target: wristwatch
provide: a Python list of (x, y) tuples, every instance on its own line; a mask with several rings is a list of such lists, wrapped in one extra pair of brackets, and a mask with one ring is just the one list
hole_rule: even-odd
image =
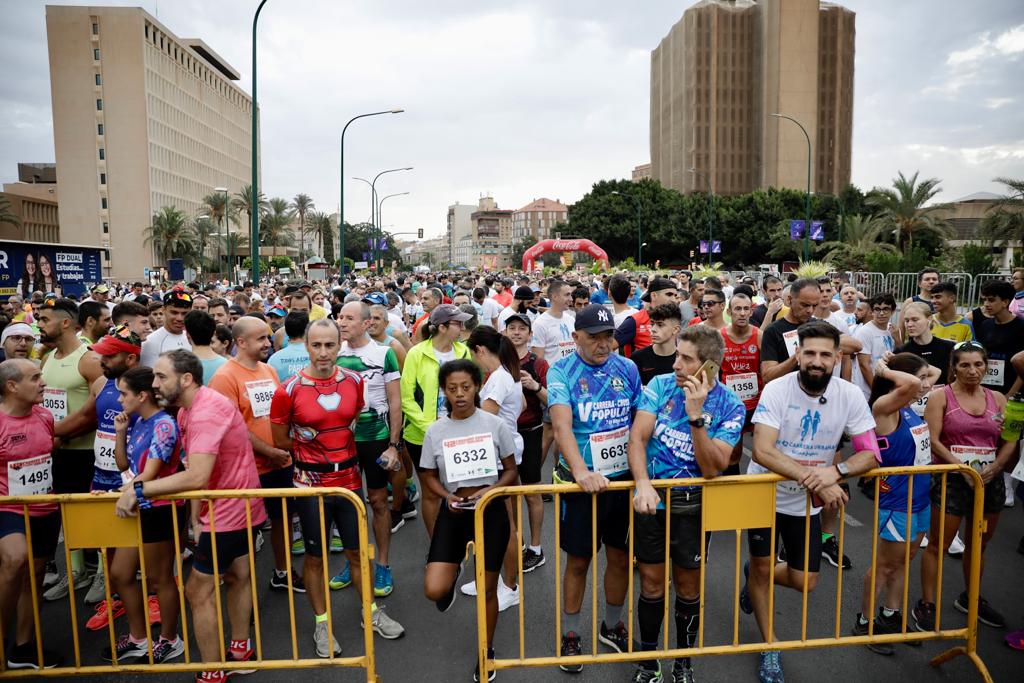
[(845, 480), (849, 475), (849, 471), (848, 466), (843, 462), (841, 462), (834, 465), (841, 479)]
[(390, 442), (388, 443), (388, 447), (393, 448), (397, 451), (400, 451), (402, 449), (403, 443), (402, 441), (399, 441), (395, 442)]
[(136, 499), (141, 504), (145, 499), (143, 492), (143, 482), (139, 481), (136, 481), (133, 486)]
[(705, 420), (703, 416), (696, 419), (688, 419), (688, 423), (691, 428), (704, 428), (706, 424)]

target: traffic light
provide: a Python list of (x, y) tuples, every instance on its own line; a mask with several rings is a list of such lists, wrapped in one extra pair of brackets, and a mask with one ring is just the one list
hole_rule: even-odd
[(418, 231), (418, 239), (422, 239), (424, 235), (424, 230), (423, 228), (419, 228)]

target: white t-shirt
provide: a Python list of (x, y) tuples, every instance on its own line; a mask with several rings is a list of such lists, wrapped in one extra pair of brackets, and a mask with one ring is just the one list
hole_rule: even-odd
[[(498, 316), (498, 324), (496, 329), (500, 332), (503, 332), (506, 326), (506, 321), (513, 315), (523, 315), (513, 308), (511, 307), (503, 308)], [(536, 320), (539, 314), (536, 311), (528, 309), (525, 315), (531, 322), (531, 327)], [(482, 324), (489, 324), (489, 319), (486, 321), (481, 321)]]
[(511, 374), (503, 366), (499, 366), (488, 378), (482, 387), (480, 395), (481, 405), (488, 399), (494, 400), (499, 406), (498, 416), (508, 427), (513, 436), (515, 443), (515, 458), (517, 465), (521, 463), (524, 444), (522, 438), (517, 429), (517, 421), (523, 408), (524, 400), (521, 382), (515, 381)]
[(147, 338), (143, 343), (140, 364), (144, 366), (152, 368), (156, 361), (162, 353), (180, 348), (191, 351), (192, 348), (184, 332), (176, 335), (169, 332), (164, 326), (149, 334)]
[[(853, 336), (864, 346), (858, 355), (866, 355), (870, 357), (869, 365), (873, 367), (876, 362), (888, 351), (894, 351), (894, 341), (888, 330), (879, 329), (873, 322), (868, 322), (857, 329)], [(860, 372), (859, 363), (855, 363), (852, 374), (852, 380), (857, 387), (861, 389), (865, 398), (870, 397), (870, 388)]]
[[(782, 453), (808, 466), (825, 466), (832, 462), (842, 434), (859, 435), (875, 427), (875, 421), (864, 397), (850, 382), (833, 377), (821, 398), (808, 396), (798, 384), (799, 372), (793, 372), (770, 382), (764, 388), (752, 422), (780, 430), (775, 445)], [(792, 481), (784, 481), (777, 484), (776, 509), (778, 513), (799, 517), (804, 516), (806, 508), (806, 493), (802, 486)], [(751, 459), (747, 474), (761, 474), (770, 471)], [(820, 508), (812, 507), (811, 514), (817, 514)]]
[(572, 336), (575, 323), (575, 313), (570, 311), (564, 311), (560, 318), (553, 317), (550, 312), (546, 312), (537, 317), (533, 325), (533, 338), (530, 346), (544, 348), (545, 359), (550, 365), (562, 358), (570, 355), (575, 352), (575, 343)]
[(442, 352), (435, 348), (433, 349), (435, 357), (438, 360), (439, 366), (447, 362), (455, 360), (456, 356), (454, 347), (446, 352)]
[(407, 329), (405, 324), (400, 314), (395, 312), (394, 310), (388, 310), (388, 318), (390, 326), (395, 330), (402, 333), (405, 333)]
[(624, 319), (638, 312), (637, 309), (630, 306), (628, 306), (621, 311), (617, 313), (613, 313), (613, 319), (615, 327), (618, 328), (620, 326)]
[[(850, 334), (844, 318), (840, 312), (832, 312), (828, 317), (823, 319), (839, 331), (840, 334)], [(841, 375), (842, 362), (837, 361), (833, 369), (833, 376), (838, 377)]]
[(483, 302), (478, 305), (474, 300), (474, 304), (478, 309), (480, 320), (480, 324), (491, 325), (494, 318), (499, 317), (503, 309), (498, 302), (491, 298), (485, 298)]

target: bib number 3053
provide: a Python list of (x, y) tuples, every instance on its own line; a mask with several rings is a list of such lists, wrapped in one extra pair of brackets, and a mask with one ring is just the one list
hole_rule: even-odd
[(594, 470), (606, 476), (616, 475), (628, 471), (628, 425), (619, 429), (591, 434), (590, 439), (591, 456)]
[(484, 433), (444, 440), (442, 444), (442, 451), (445, 464), (446, 478), (449, 482), (462, 482), (496, 475), (498, 471), (496, 450), (492, 435), (488, 433)]

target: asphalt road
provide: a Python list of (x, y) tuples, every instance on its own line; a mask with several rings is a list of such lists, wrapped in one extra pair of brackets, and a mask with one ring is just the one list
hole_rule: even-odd
[[(396, 534), (391, 552), (396, 591), (380, 602), (405, 626), (408, 635), (394, 642), (376, 638), (376, 664), (382, 681), (471, 681), (475, 661), (475, 600), (461, 596), (450, 612), (441, 615), (422, 593), (422, 572), (428, 542), (421, 521), (413, 520)], [(857, 680), (858, 674), (868, 681), (977, 681), (981, 677), (963, 656), (936, 669), (929, 666), (929, 658), (956, 644), (954, 641), (928, 642), (919, 648), (897, 646), (895, 656), (881, 656), (859, 646), (784, 653), (782, 659), (787, 681)], [(982, 592), (1006, 616), (1010, 631), (1024, 626), (1024, 557), (1016, 551), (1024, 530), (1019, 500), (1016, 509), (1004, 509), (996, 535), (987, 552)], [(554, 608), (553, 505), (547, 503), (545, 526), (546, 564), (525, 577), (527, 656), (554, 654)], [(705, 641), (708, 645), (731, 643), (734, 536), (722, 532), (712, 543), (707, 572)], [(842, 631), (846, 635), (859, 608), (863, 572), (870, 562), (871, 504), (855, 487), (847, 515), (846, 544), (854, 569), (843, 574)], [(273, 561), (268, 545), (258, 556), (259, 596), (265, 658), (290, 657), (287, 596), (267, 589)], [(996, 682), (1020, 681), (1024, 655), (1003, 645), (1004, 631), (979, 624), (979, 652)], [(587, 666), (582, 673), (573, 677), (558, 670), (534, 668), (499, 672), (500, 681), (629, 681), (633, 668), (629, 663)], [(829, 637), (834, 629), (836, 570), (824, 560), (818, 586), (809, 601), (808, 637)], [(757, 657), (754, 653), (703, 658), (694, 662), (698, 681), (756, 681)], [(361, 652), (362, 644), (355, 592), (350, 589), (332, 593), (335, 633), (345, 653)], [(365, 681), (361, 670), (308, 669), (301, 671), (264, 671), (245, 678), (255, 681)], [(70, 655), (69, 608), (65, 602), (47, 603), (43, 611), (46, 645)], [(779, 638), (799, 638), (800, 595), (790, 590), (776, 589), (775, 620)], [(952, 606), (963, 585), (960, 560), (946, 556), (942, 622), (952, 627), (963, 625), (965, 617)], [(518, 653), (518, 611), (512, 608), (498, 617), (497, 656), (512, 657)], [(296, 595), (300, 655), (313, 657), (312, 615), (305, 596)], [(111, 675), (81, 679), (100, 681), (159, 680), (191, 680), (188, 673), (169, 675)], [(106, 644), (106, 631), (94, 634), (81, 630), (86, 663)], [(740, 639), (751, 643), (760, 638), (753, 617), (741, 614)], [(919, 593), (919, 560), (915, 560), (911, 573), (910, 605)], [(589, 583), (582, 616), (589, 635), (590, 602)], [(342, 555), (331, 556), (332, 573), (342, 565)], [(127, 624), (120, 618), (116, 624), (122, 633)], [(590, 648), (590, 637), (584, 636), (584, 649)], [(82, 624), (92, 610), (79, 614)]]

